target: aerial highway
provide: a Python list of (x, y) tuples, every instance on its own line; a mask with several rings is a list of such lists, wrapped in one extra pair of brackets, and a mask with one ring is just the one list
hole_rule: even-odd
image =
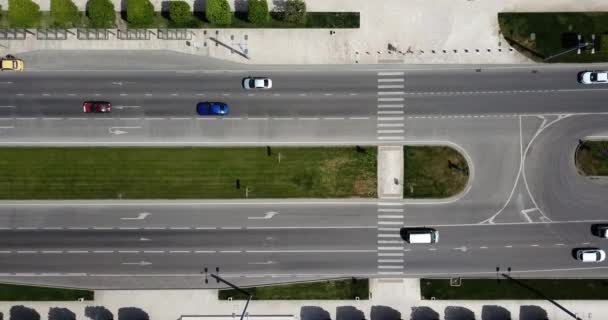
[[(240, 283), (262, 283), (297, 278), (326, 278), (340, 276), (405, 276), (494, 275), (497, 267), (528, 276), (607, 276), (606, 264), (583, 265), (572, 257), (572, 248), (592, 246), (607, 249), (606, 242), (590, 233), (590, 225), (606, 220), (608, 186), (579, 176), (574, 165), (574, 154), (579, 138), (608, 136), (607, 86), (581, 86), (576, 80), (577, 66), (541, 67), (534, 66), (513, 68), (480, 67), (400, 69), (287, 69), (282, 67), (243, 71), (239, 69), (208, 72), (95, 70), (84, 73), (40, 69), (18, 75), (0, 75), (0, 145), (253, 145), (280, 144), (298, 145), (353, 144), (448, 144), (464, 153), (471, 170), (469, 185), (462, 194), (443, 200), (347, 200), (136, 201), (0, 202), (0, 278), (33, 283), (38, 282), (100, 287), (143, 286), (201, 287), (201, 269), (221, 266), (222, 273)], [(411, 246), (399, 239), (400, 226), (428, 226), (441, 231), (441, 241), (435, 245)], [(199, 117), (194, 110), (198, 101), (222, 101), (230, 104), (230, 114), (224, 117)], [(241, 79), (253, 73), (273, 77), (273, 90), (249, 92), (240, 87)], [(83, 114), (82, 101), (110, 100), (115, 108), (111, 114)]]

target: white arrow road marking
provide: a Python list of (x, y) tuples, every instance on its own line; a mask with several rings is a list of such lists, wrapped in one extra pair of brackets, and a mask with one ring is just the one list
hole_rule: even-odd
[(139, 108), (142, 106), (126, 106), (120, 105), (118, 106), (114, 106), (114, 108), (122, 110), (122, 109), (131, 108)]
[(112, 85), (123, 86), (123, 85), (134, 84), (135, 82), (119, 81), (115, 81), (117, 82), (112, 82)]
[(127, 131), (119, 130), (122, 129), (138, 129), (142, 127), (136, 126), (131, 126), (129, 127), (113, 127), (109, 128), (109, 133), (116, 135), (120, 135), (128, 133)]
[(250, 262), (247, 264), (252, 265), (265, 265), (276, 264), (276, 262), (274, 261), (267, 261), (263, 262)]
[(139, 213), (137, 217), (122, 217), (121, 220), (142, 220), (146, 218), (146, 217), (150, 215), (150, 213), (146, 212), (141, 212), (143, 213)]
[(270, 219), (274, 216), (280, 213), (272, 211), (271, 211), (270, 212), (266, 212), (264, 216), (262, 217), (248, 217), (248, 219)]
[(125, 262), (121, 264), (126, 265), (135, 265), (144, 266), (151, 265), (152, 263), (145, 261), (141, 261), (139, 262)]
[(139, 237), (141, 238), (138, 240), (143, 241), (150, 241), (151, 239), (143, 237)]
[(461, 246), (463, 247), (452, 248), (455, 250), (460, 250), (464, 252), (468, 251), (467, 250), (467, 247), (465, 246)]

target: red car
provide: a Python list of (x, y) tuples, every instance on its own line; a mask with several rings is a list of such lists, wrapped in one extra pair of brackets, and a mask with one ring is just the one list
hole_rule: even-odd
[(83, 103), (83, 111), (86, 113), (110, 113), (111, 111), (111, 103), (106, 101), (87, 101)]

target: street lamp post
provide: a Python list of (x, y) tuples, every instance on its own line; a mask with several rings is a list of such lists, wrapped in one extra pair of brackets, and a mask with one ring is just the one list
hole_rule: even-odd
[[(246, 295), (247, 296), (247, 300), (245, 306), (241, 315), (240, 320), (243, 320), (245, 314), (249, 304), (253, 296), (252, 294), (244, 290), (224, 279), (219, 276), (219, 267), (216, 267), (216, 274), (209, 274), (212, 278), (216, 279), (217, 283), (221, 282), (229, 286), (235, 290)], [(208, 269), (204, 268), (205, 279), (205, 283), (208, 283), (208, 277), (207, 279)]]

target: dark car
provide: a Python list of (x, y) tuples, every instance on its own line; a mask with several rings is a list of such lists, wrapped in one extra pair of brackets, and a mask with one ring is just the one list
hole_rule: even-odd
[(110, 113), (112, 109), (111, 104), (110, 102), (104, 101), (87, 101), (83, 103), (83, 111), (86, 113)]
[(222, 102), (199, 102), (196, 107), (198, 115), (205, 116), (224, 116), (228, 114), (229, 110), (228, 105)]

